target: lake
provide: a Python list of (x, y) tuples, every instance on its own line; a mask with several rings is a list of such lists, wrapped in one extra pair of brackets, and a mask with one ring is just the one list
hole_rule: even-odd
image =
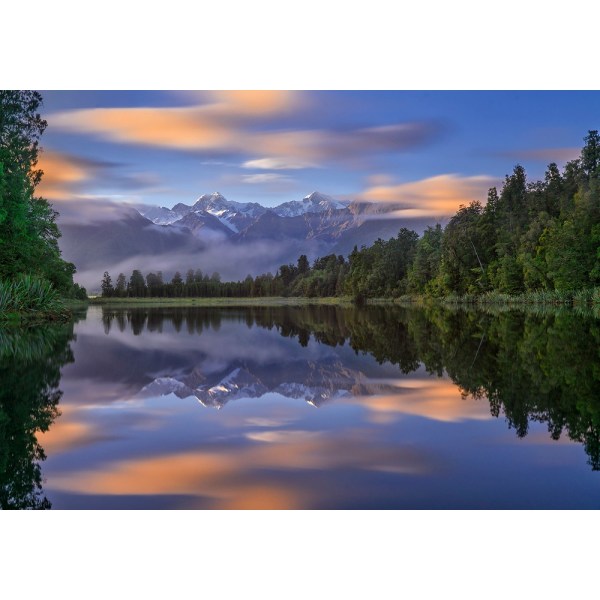
[(314, 305), (297, 307), (185, 308), (119, 308), (92, 306), (69, 323), (0, 330), (0, 507), (7, 508), (109, 509), (481, 509), (600, 508), (600, 320), (569, 310), (545, 312), (451, 310), (444, 308), (404, 308), (396, 306), (343, 307)]

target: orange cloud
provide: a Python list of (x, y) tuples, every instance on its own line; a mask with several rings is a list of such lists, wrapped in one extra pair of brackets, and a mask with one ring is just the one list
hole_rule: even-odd
[(449, 381), (441, 379), (411, 380), (402, 379), (398, 380), (398, 393), (376, 396), (367, 396), (355, 398), (352, 402), (359, 404), (371, 412), (373, 421), (382, 423), (390, 421), (401, 415), (409, 415), (425, 417), (434, 420), (448, 422), (456, 422), (466, 420), (487, 420), (492, 418), (488, 403), (464, 399), (456, 385)]
[(72, 450), (77, 447), (89, 442), (92, 429), (90, 424), (78, 422), (62, 422), (60, 428), (52, 427), (47, 431), (43, 433), (39, 432), (37, 436), (38, 441), (48, 455), (55, 455), (63, 452)]
[(193, 106), (177, 107), (159, 107), (99, 108), (74, 110), (57, 113), (48, 117), (51, 126), (70, 131), (94, 134), (111, 141), (192, 150), (205, 150), (209, 149), (235, 151), (252, 144), (256, 137), (246, 132), (243, 126), (247, 122), (285, 112), (301, 105), (303, 97), (299, 93), (280, 91), (226, 91), (208, 93), (214, 101)]
[(246, 115), (255, 115), (281, 113), (293, 110), (307, 103), (305, 95), (299, 92), (291, 91), (269, 90), (232, 90), (228, 91), (217, 91), (208, 93), (215, 98), (217, 102)]
[(360, 198), (367, 201), (387, 203), (397, 205), (393, 216), (417, 217), (434, 216), (449, 216), (455, 213), (461, 204), (465, 205), (475, 200), (485, 201), (488, 189), (497, 183), (495, 179), (485, 175), (463, 177), (452, 174), (444, 174), (412, 182), (402, 183), (393, 185), (389, 184), (375, 185), (370, 187), (360, 194)]
[(40, 184), (37, 189), (38, 194), (48, 199), (64, 199), (69, 197), (72, 193), (73, 184), (81, 183), (90, 177), (90, 172), (84, 166), (65, 154), (49, 151), (40, 152), (37, 168), (43, 170), (44, 173)]
[(153, 146), (165, 148), (242, 154), (254, 157), (240, 165), (246, 168), (271, 169), (296, 169), (316, 166), (326, 160), (337, 161), (363, 159), (377, 153), (393, 151), (402, 152), (424, 144), (437, 133), (439, 126), (423, 122), (398, 123), (383, 126), (351, 130), (299, 129), (256, 131), (256, 124), (286, 113), (297, 111), (309, 105), (308, 97), (299, 92), (273, 91), (228, 91), (206, 93), (201, 97), (206, 101), (191, 106), (175, 107), (139, 107), (83, 109), (66, 111), (47, 116), (50, 126), (77, 133), (91, 134), (112, 142)]
[(203, 149), (218, 147), (228, 147), (235, 142), (234, 129), (218, 123), (205, 111), (200, 108), (107, 108), (85, 109), (56, 114), (51, 117), (51, 124), (68, 131), (91, 133), (111, 141), (159, 146), (170, 148)]

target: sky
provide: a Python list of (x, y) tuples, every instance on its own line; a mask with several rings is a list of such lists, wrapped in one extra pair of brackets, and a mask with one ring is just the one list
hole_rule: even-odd
[(43, 149), (39, 165), (45, 172), (39, 191), (59, 208), (64, 201), (85, 212), (86, 208), (113, 202), (141, 203), (171, 207), (180, 201), (190, 205), (202, 194), (218, 191), (230, 200), (273, 206), (291, 200), (298, 200), (315, 190), (340, 199), (398, 203), (405, 208), (405, 217), (451, 216), (461, 204), (486, 198), (488, 187), (498, 186), (516, 164), (523, 164), (530, 180), (542, 178), (547, 164), (554, 161), (560, 165), (578, 156), (587, 130), (600, 128), (600, 92), (548, 91), (211, 91), (43, 91), (42, 116), (49, 122), (41, 142)]

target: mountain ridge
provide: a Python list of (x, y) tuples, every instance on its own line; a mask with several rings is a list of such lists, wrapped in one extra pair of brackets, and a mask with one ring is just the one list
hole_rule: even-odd
[(295, 263), (301, 253), (311, 260), (331, 253), (348, 255), (354, 246), (371, 245), (377, 238), (388, 239), (396, 236), (402, 227), (423, 231), (427, 225), (433, 224), (431, 219), (402, 219), (397, 216), (398, 205), (346, 200), (341, 201), (316, 190), (299, 200), (286, 202), (268, 208), (256, 202), (240, 202), (229, 200), (218, 192), (200, 195), (192, 204), (177, 203), (171, 208), (147, 205), (127, 206), (94, 221), (72, 219), (61, 224), (63, 235), (59, 242), (64, 258), (75, 264), (78, 272), (76, 279), (88, 289), (96, 289), (104, 271), (115, 272), (130, 272), (134, 267), (145, 271), (162, 270), (167, 276), (193, 268), (209, 272), (219, 271), (224, 279), (242, 279), (249, 274), (274, 273), (283, 264)]

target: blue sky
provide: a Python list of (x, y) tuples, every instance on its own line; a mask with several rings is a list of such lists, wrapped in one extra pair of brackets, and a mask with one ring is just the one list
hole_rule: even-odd
[(155, 91), (42, 91), (48, 128), (42, 139), (44, 179), (40, 192), (60, 207), (60, 202), (78, 203), (83, 210), (89, 202), (132, 202), (172, 206), (178, 202), (192, 203), (201, 194), (219, 191), (232, 201), (257, 201), (267, 206), (301, 198), (315, 189), (341, 199), (359, 199), (406, 204), (406, 216), (451, 215), (459, 204), (475, 199), (485, 200), (487, 187), (499, 184), (518, 162), (525, 167), (530, 179), (541, 178), (549, 161), (561, 165), (578, 155), (588, 129), (600, 129), (600, 92), (542, 91), (461, 92), (455, 91), (180, 92)]

